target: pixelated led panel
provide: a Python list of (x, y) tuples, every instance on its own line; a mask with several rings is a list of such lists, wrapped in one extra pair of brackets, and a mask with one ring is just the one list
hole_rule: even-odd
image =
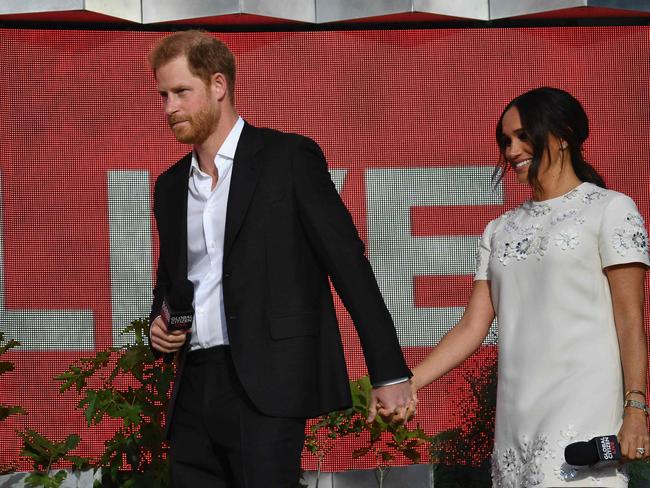
[[(238, 57), (237, 105), (242, 116), (253, 124), (300, 132), (314, 138), (324, 149), (335, 182), (367, 246), (367, 252), (395, 322), (409, 365), (417, 364), (459, 317), (470, 289), (476, 241), (486, 223), (524, 199), (528, 192), (509, 177), (493, 191), (488, 180), (497, 156), (493, 126), (505, 103), (532, 86), (551, 85), (570, 90), (584, 103), (593, 127), (585, 152), (613, 188), (633, 196), (646, 220), (650, 217), (650, 144), (648, 121), (648, 64), (637, 62), (650, 54), (650, 30), (644, 26), (566, 29), (421, 30), (222, 34)], [(158, 175), (189, 148), (175, 142), (163, 120), (160, 101), (144, 57), (162, 33), (92, 31), (2, 30), (0, 34), (0, 173), (2, 212), (0, 235), (0, 325), (7, 336), (22, 341), (22, 349), (7, 355), (17, 370), (2, 376), (2, 403), (23, 405), (29, 413), (0, 423), (0, 465), (16, 461), (20, 446), (14, 429), (33, 428), (59, 441), (75, 430), (83, 438), (78, 454), (98, 454), (116, 424), (86, 428), (74, 393), (59, 395), (53, 378), (73, 360), (125, 340), (118, 332), (130, 319), (147, 314), (157, 246), (150, 210), (152, 185)], [(467, 375), (480, 375), (494, 356), (497, 336), (492, 330), (484, 347), (463, 366), (423, 391), (417, 422), (431, 434), (463, 422), (475, 404), (468, 392)], [(343, 342), (352, 379), (366, 373), (361, 350), (350, 319), (337, 300)], [(372, 456), (351, 460), (351, 452), (364, 442), (353, 438), (337, 445), (324, 459), (325, 470), (374, 467)], [(313, 469), (317, 459), (305, 453), (303, 467)]]

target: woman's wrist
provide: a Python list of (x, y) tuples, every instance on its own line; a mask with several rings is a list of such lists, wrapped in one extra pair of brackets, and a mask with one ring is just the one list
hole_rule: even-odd
[(647, 417), (650, 410), (644, 399), (642, 400), (633, 399), (629, 397), (625, 399), (624, 406), (625, 415), (632, 414), (639, 415), (643, 415)]
[(418, 391), (422, 386), (419, 381), (419, 379), (420, 379), (415, 370), (412, 370), (412, 375), (410, 379), (411, 384), (414, 391)]
[(628, 407), (624, 409), (623, 421), (627, 420), (641, 423), (646, 424), (647, 422), (647, 416), (643, 410), (635, 408)]

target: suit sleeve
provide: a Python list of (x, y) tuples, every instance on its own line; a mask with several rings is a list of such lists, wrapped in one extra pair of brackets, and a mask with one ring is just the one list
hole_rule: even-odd
[(306, 138), (299, 138), (294, 152), (292, 169), (295, 196), (298, 204), (301, 222), (310, 243), (319, 259), (324, 265), (336, 290), (350, 314), (360, 338), (372, 383), (378, 383), (411, 376), (403, 356), (392, 319), (381, 294), (371, 267), (364, 253), (365, 247), (358, 234), (350, 214), (341, 199), (331, 179), (323, 153), (316, 143)]
[[(153, 299), (149, 317), (150, 325), (160, 314), (161, 307), (169, 285), (169, 275), (164, 264), (165, 260), (163, 254), (164, 247), (160, 242), (159, 237), (159, 254), (156, 275), (156, 280), (153, 292)], [(154, 190), (154, 196), (153, 209), (157, 228), (160, 229), (161, 219), (161, 214), (160, 205), (161, 199), (159, 187), (159, 183), (157, 180)], [(157, 359), (165, 354), (154, 349), (150, 343), (150, 348)], [(160, 238), (160, 231), (158, 231), (159, 235)]]

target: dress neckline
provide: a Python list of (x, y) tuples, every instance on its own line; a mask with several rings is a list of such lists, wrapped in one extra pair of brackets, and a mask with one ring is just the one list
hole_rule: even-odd
[(578, 193), (580, 190), (585, 188), (585, 186), (589, 185), (589, 182), (582, 182), (572, 189), (561, 195), (549, 199), (541, 200), (533, 200), (532, 198), (528, 200), (529, 204), (534, 206), (539, 205), (547, 205), (553, 202), (559, 201), (565, 198), (574, 193)]

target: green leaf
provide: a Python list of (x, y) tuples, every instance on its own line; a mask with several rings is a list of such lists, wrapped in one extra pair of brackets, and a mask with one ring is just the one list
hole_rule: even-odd
[(0, 405), (0, 420), (3, 420), (12, 415), (21, 414), (25, 415), (26, 411), (22, 407), (16, 406), (10, 406)]
[(381, 451), (379, 454), (382, 461), (383, 462), (388, 462), (393, 460), (395, 458), (394, 457), (390, 452), (386, 451)]
[(417, 464), (420, 463), (421, 457), (420, 453), (413, 449), (409, 448), (405, 450), (404, 449), (403, 453), (406, 458), (410, 460), (413, 464)]
[(50, 468), (48, 467), (62, 460), (67, 460), (67, 453), (78, 445), (80, 438), (75, 434), (69, 435), (64, 441), (60, 442), (51, 441), (34, 430), (29, 430), (16, 433), (23, 439), (23, 448), (19, 456), (31, 458), (33, 462), (34, 470), (39, 471)]
[(62, 447), (66, 450), (64, 451), (67, 452), (77, 447), (80, 441), (80, 437), (76, 434), (72, 434), (67, 437), (63, 443)]
[[(143, 355), (141, 350), (137, 349), (132, 349), (127, 351), (122, 355), (118, 361), (119, 367), (124, 371), (133, 373), (138, 372), (140, 377), (141, 375), (143, 364)], [(136, 374), (136, 379), (138, 376)]]
[(89, 427), (93, 422), (98, 424), (99, 420), (96, 420), (97, 415), (97, 411), (98, 395), (96, 391), (92, 390), (87, 390), (85, 398), (80, 401), (78, 406), (84, 409), (84, 416)]
[(40, 471), (27, 475), (24, 480), (25, 486), (34, 487), (42, 486), (44, 488), (59, 488), (65, 479), (67, 475), (66, 471), (61, 470), (52, 477), (46, 473)]
[(368, 408), (370, 403), (372, 387), (368, 376), (363, 376), (357, 380), (350, 382), (350, 389), (353, 405), (353, 410), (361, 414), (362, 416), (367, 417), (368, 413)]
[(14, 366), (13, 363), (5, 361), (0, 361), (0, 374), (10, 372), (14, 370)]
[(72, 463), (73, 469), (78, 471), (87, 470), (91, 468), (91, 461), (89, 458), (85, 458), (80, 456), (71, 455), (66, 456), (66, 461)]
[(356, 459), (368, 454), (371, 448), (369, 446), (365, 446), (365, 447), (353, 450), (352, 454), (351, 455), (353, 459)]
[[(0, 355), (1, 355), (13, 348), (17, 347), (21, 345), (19, 341), (13, 340), (9, 340), (8, 342), (1, 346), (0, 347)], [(1, 344), (4, 340), (4, 336), (0, 336), (0, 342)]]

